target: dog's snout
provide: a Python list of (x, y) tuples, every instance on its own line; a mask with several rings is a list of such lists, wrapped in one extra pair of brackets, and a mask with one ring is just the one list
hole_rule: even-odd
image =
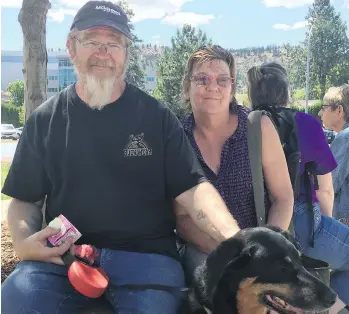
[(333, 306), (336, 302), (337, 298), (337, 294), (334, 291), (330, 290), (329, 292), (324, 295), (323, 296), (322, 300), (323, 300), (325, 306), (329, 308)]

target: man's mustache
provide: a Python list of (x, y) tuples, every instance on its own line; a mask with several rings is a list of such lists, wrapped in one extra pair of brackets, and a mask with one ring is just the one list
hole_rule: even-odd
[(93, 59), (89, 61), (89, 65), (92, 66), (106, 67), (113, 68), (115, 67), (114, 62), (113, 62), (110, 60), (94, 59)]

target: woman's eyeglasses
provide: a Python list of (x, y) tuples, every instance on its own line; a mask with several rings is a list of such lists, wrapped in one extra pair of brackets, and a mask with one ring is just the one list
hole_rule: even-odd
[(233, 84), (234, 80), (233, 78), (226, 76), (221, 76), (215, 77), (203, 74), (198, 74), (200, 75), (195, 75), (191, 77), (191, 81), (196, 82), (194, 83), (198, 86), (209, 86), (214, 79), (216, 80), (217, 85), (219, 85), (221, 87), (226, 88), (232, 84)]

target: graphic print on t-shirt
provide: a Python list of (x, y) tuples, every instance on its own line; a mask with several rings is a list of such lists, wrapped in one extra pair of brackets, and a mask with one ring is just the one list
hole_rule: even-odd
[(144, 156), (148, 156), (152, 155), (152, 149), (148, 147), (148, 146), (144, 140), (144, 133), (140, 133), (142, 134), (138, 134), (134, 135), (132, 133), (129, 137), (130, 142), (129, 142), (124, 150), (124, 157)]

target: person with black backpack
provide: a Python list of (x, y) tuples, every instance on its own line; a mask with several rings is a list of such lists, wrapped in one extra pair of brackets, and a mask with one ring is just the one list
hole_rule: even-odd
[[(252, 67), (247, 74), (249, 85), (248, 89), (249, 97), (252, 107), (252, 112), (249, 117), (252, 125), (254, 119), (260, 119), (260, 115), (266, 115), (270, 117), (278, 131), (287, 162), (295, 199), (293, 222), (293, 227), (296, 238), (305, 255), (327, 262), (334, 271), (331, 276), (331, 286), (339, 296), (340, 301), (331, 309), (330, 313), (336, 313), (349, 303), (349, 227), (332, 218), (333, 202), (334, 197), (331, 172), (338, 166), (326, 140), (320, 122), (310, 115), (293, 110), (286, 107), (289, 102), (289, 82), (286, 70), (279, 63), (271, 62), (259, 66)], [(253, 135), (249, 135), (253, 140)]]

